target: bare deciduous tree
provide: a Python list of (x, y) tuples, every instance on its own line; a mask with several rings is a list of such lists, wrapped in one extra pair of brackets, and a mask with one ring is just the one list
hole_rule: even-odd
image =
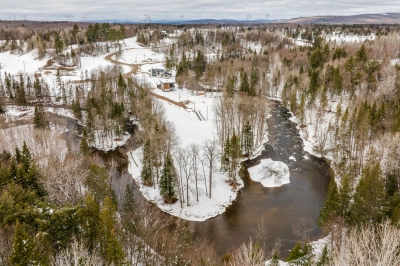
[(104, 262), (100, 255), (95, 251), (90, 252), (86, 247), (83, 241), (75, 239), (73, 239), (71, 245), (67, 248), (59, 253), (51, 259), (51, 265), (58, 266), (72, 266), (70, 265), (77, 266), (81, 265), (94, 266), (103, 265)]
[(400, 265), (400, 253), (397, 251), (400, 244), (400, 231), (398, 227), (391, 225), (389, 221), (385, 221), (377, 225), (368, 224), (358, 228), (354, 228), (349, 231), (344, 240), (343, 246), (341, 249), (335, 248), (333, 249), (332, 264), (335, 265), (364, 266), (369, 266)]
[(58, 158), (50, 158), (47, 165), (43, 169), (43, 171), (45, 178), (44, 186), (49, 195), (51, 201), (64, 205), (68, 203), (76, 204), (84, 195), (84, 182), (89, 173), (85, 159), (79, 155), (68, 155), (63, 161)]

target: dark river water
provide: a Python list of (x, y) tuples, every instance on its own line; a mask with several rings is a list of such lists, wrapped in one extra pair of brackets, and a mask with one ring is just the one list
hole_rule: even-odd
[[(245, 185), (240, 191), (236, 200), (224, 213), (204, 222), (190, 222), (192, 237), (206, 239), (214, 244), (217, 254), (221, 257), (249, 240), (258, 238), (257, 228), (263, 227), (268, 229), (267, 236), (259, 240), (269, 251), (273, 248), (276, 242), (280, 240), (280, 258), (285, 259), (289, 251), (299, 239), (315, 240), (322, 237), (322, 231), (318, 228), (316, 220), (324, 202), (330, 178), (329, 171), (329, 165), (322, 160), (308, 155), (303, 149), (303, 143), (293, 123), (289, 120), (291, 116), (287, 109), (283, 108), (279, 103), (270, 101), (271, 116), (268, 120), (268, 130), (270, 140), (260, 155), (256, 158), (245, 163), (247, 167), (257, 165), (261, 159), (271, 158), (272, 160), (285, 162), (289, 167), (290, 173), (290, 183), (277, 188), (265, 188), (261, 184), (248, 179), (244, 179)], [(122, 197), (126, 184), (133, 185), (137, 200), (143, 199), (126, 170), (119, 170), (111, 177), (112, 185), (118, 198)], [(95, 152), (105, 160), (114, 159), (119, 157), (138, 145), (133, 138), (127, 146), (108, 153)], [(72, 132), (76, 122), (71, 119), (67, 119), (66, 126), (70, 129), (70, 133), (65, 134), (71, 149), (75, 151), (79, 150), (79, 139)], [(290, 156), (296, 157), (296, 161), (289, 160)]]
[[(190, 222), (193, 237), (205, 238), (214, 243), (218, 255), (222, 256), (233, 249), (248, 241), (257, 237), (257, 229), (262, 225), (268, 229), (268, 234), (261, 241), (271, 250), (279, 239), (281, 244), (280, 257), (284, 258), (288, 255), (288, 251), (294, 246), (296, 242), (306, 236), (311, 240), (315, 240), (322, 236), (322, 231), (318, 228), (316, 220), (324, 202), (330, 178), (328, 164), (317, 158), (313, 158), (303, 150), (303, 143), (293, 123), (289, 120), (291, 116), (287, 109), (283, 108), (280, 103), (270, 102), (271, 116), (268, 120), (268, 129), (270, 141), (262, 152), (257, 158), (246, 162), (247, 167), (257, 165), (261, 159), (271, 158), (272, 160), (285, 162), (289, 167), (290, 173), (290, 183), (277, 188), (265, 188), (259, 183), (249, 180), (245, 180), (245, 186), (241, 189), (235, 202), (223, 214), (203, 222)], [(289, 160), (290, 156), (296, 157), (296, 161)]]

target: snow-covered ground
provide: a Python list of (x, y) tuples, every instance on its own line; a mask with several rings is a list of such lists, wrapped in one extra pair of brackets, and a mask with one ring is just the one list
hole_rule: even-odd
[(399, 65), (400, 63), (400, 58), (398, 58), (390, 60), (391, 65), (396, 66), (394, 65)]
[(3, 78), (5, 73), (14, 75), (17, 74), (22, 74), (26, 73), (28, 74), (32, 74), (42, 67), (47, 64), (48, 57), (43, 58), (42, 60), (38, 60), (37, 55), (37, 50), (35, 49), (30, 52), (22, 55), (11, 54), (9, 51), (7, 52), (0, 53), (0, 61), (1, 65), (0, 70), (1, 75)]
[(290, 183), (290, 178), (289, 167), (285, 163), (278, 161), (274, 161), (269, 158), (267, 159), (261, 160), (260, 164), (247, 169), (249, 170), (250, 178), (254, 181), (259, 182), (265, 187), (278, 187)]
[(362, 36), (364, 35), (345, 34), (339, 33), (341, 32), (338, 32), (328, 35), (325, 36), (326, 41), (330, 42), (343, 43), (352, 43), (357, 42), (355, 43), (363, 42), (367, 40), (375, 40), (376, 37), (374, 33), (373, 33), (370, 35)]
[(199, 202), (197, 202), (194, 194), (195, 188), (193, 182), (190, 186), (189, 206), (187, 206), (185, 202), (182, 209), (178, 200), (175, 204), (165, 204), (160, 194), (159, 189), (157, 184), (153, 187), (144, 186), (140, 177), (142, 166), (142, 148), (127, 153), (130, 161), (128, 169), (139, 188), (143, 196), (148, 200), (154, 203), (162, 210), (172, 215), (186, 220), (195, 221), (203, 221), (216, 216), (224, 212), (225, 210), (236, 198), (238, 190), (243, 186), (242, 180), (238, 180), (239, 184), (235, 189), (230, 186), (226, 174), (219, 171), (214, 171), (213, 174), (212, 197), (210, 199), (205, 193), (204, 177), (200, 177), (199, 186)]
[[(367, 40), (371, 40), (369, 41), (375, 40), (376, 37), (375, 34), (367, 35), (365, 36), (361, 35), (345, 34), (338, 32), (337, 32), (327, 35), (323, 35), (323, 36), (327, 42), (336, 42), (337, 44), (348, 43), (359, 43), (363, 42)], [(295, 45), (300, 46), (304, 46), (308, 47), (313, 45), (311, 41), (302, 39), (300, 35), (297, 39), (293, 39)]]
[[(186, 105), (186, 109), (165, 101), (159, 100), (163, 105), (165, 117), (174, 125), (177, 134), (179, 138), (179, 148), (186, 149), (192, 144), (203, 145), (207, 140), (211, 141), (217, 139), (217, 134), (216, 129), (213, 123), (214, 115), (212, 108), (215, 97), (219, 97), (219, 94), (190, 91), (186, 89), (181, 89), (176, 86), (171, 92), (164, 92), (155, 88), (159, 82), (159, 78), (155, 77), (150, 77), (147, 73), (152, 68), (164, 68), (164, 55), (153, 52), (147, 48), (141, 48), (136, 44), (126, 44), (134, 49), (127, 48), (124, 52), (120, 60), (128, 63), (137, 63), (141, 64), (137, 76), (138, 80), (149, 84), (154, 88), (151, 92), (170, 99), (176, 102), (182, 102)], [(172, 215), (188, 220), (199, 221), (203, 221), (222, 213), (236, 198), (238, 190), (243, 186), (243, 182), (238, 177), (238, 184), (235, 189), (229, 184), (227, 174), (218, 170), (213, 170), (212, 195), (211, 199), (208, 196), (208, 180), (205, 176), (209, 171), (203, 172), (200, 167), (199, 194), (199, 202), (196, 201), (195, 192), (195, 186), (192, 180), (190, 185), (189, 206), (186, 201), (182, 209), (179, 200), (174, 204), (165, 204), (160, 194), (158, 186), (152, 187), (144, 186), (141, 181), (140, 175), (142, 167), (141, 163), (142, 159), (142, 148), (128, 153), (128, 158), (130, 159), (129, 170), (133, 178), (138, 185), (144, 197), (150, 201), (154, 202), (160, 209)], [(215, 162), (216, 168), (220, 167), (220, 162)], [(178, 165), (174, 166), (178, 169)]]
[[(34, 112), (34, 107), (32, 106), (27, 106), (23, 107), (19, 106), (13, 106), (9, 105), (11, 106), (6, 106), (6, 112), (4, 116), (5, 118), (4, 123), (5, 123), (18, 120), (27, 120), (33, 118)], [(74, 118), (72, 111), (69, 109), (64, 108), (44, 107), (45, 112), (53, 113), (57, 115), (69, 117)]]
[(129, 139), (131, 135), (127, 132), (126, 132), (120, 136), (116, 136), (115, 132), (111, 131), (107, 133), (103, 131), (99, 130), (95, 130), (94, 134), (94, 138), (92, 142), (89, 142), (89, 146), (90, 146), (103, 151), (108, 151), (113, 150), (120, 146), (123, 146)]
[[(165, 92), (155, 88), (159, 82), (159, 78), (155, 77), (151, 77), (147, 74), (151, 68), (164, 68), (164, 63), (162, 62), (165, 58), (164, 54), (153, 52), (148, 48), (144, 48), (137, 44), (134, 39), (127, 41), (125, 39), (126, 47), (121, 56), (116, 60), (131, 64), (140, 64), (139, 70), (136, 76), (139, 82), (147, 83), (154, 88), (151, 92), (170, 99), (176, 102), (183, 102), (187, 108), (185, 109), (168, 102), (160, 100), (163, 104), (165, 117), (174, 125), (177, 134), (179, 138), (179, 148), (186, 149), (193, 144), (202, 145), (208, 140), (212, 141), (217, 139), (217, 134), (214, 122), (214, 113), (212, 108), (215, 97), (220, 97), (219, 93), (209, 93), (193, 91), (176, 87), (171, 92)], [(172, 215), (188, 220), (199, 221), (203, 221), (216, 216), (224, 212), (226, 208), (236, 199), (237, 193), (243, 185), (242, 179), (238, 178), (238, 185), (234, 188), (229, 184), (227, 174), (216, 169), (213, 172), (212, 198), (208, 198), (208, 192), (206, 186), (208, 187), (207, 168), (205, 172), (200, 168), (199, 193), (199, 202), (196, 201), (194, 180), (190, 184), (189, 207), (185, 202), (182, 208), (179, 201), (174, 204), (165, 204), (160, 194), (159, 189), (157, 184), (153, 187), (144, 186), (141, 181), (140, 175), (142, 167), (141, 163), (142, 159), (142, 148), (133, 151), (128, 153), (128, 157), (130, 161), (129, 170), (133, 178), (138, 185), (144, 197), (150, 201), (154, 202), (162, 210)], [(220, 166), (220, 162), (216, 162), (217, 168)], [(267, 133), (264, 139), (268, 140)], [(178, 169), (177, 162), (174, 166)]]
[[(204, 173), (200, 167), (199, 196), (199, 202), (196, 202), (194, 181), (190, 186), (190, 194), (189, 198), (190, 206), (186, 206), (186, 202), (182, 209), (178, 200), (175, 204), (165, 204), (161, 196), (157, 185), (150, 187), (144, 186), (141, 181), (140, 175), (142, 167), (142, 148), (128, 153), (130, 162), (129, 167), (129, 171), (146, 199), (155, 203), (162, 210), (170, 214), (186, 220), (199, 221), (204, 221), (224, 212), (227, 206), (229, 206), (236, 198), (238, 190), (243, 186), (242, 180), (238, 178), (238, 185), (235, 189), (229, 184), (227, 174), (218, 170), (213, 170), (212, 195), (211, 200), (207, 195), (205, 181), (208, 187), (208, 168)], [(209, 93), (198, 96), (190, 91), (177, 89), (170, 92), (163, 92), (158, 89), (154, 89), (153, 92), (176, 101), (184, 101), (189, 109), (184, 109), (173, 104), (162, 101), (167, 119), (172, 122), (179, 137), (179, 148), (188, 149), (189, 145), (193, 144), (202, 145), (208, 140), (212, 141), (217, 138), (215, 127), (213, 125), (214, 114), (212, 110), (213, 101), (216, 94), (212, 96)], [(195, 113), (194, 108), (204, 116), (205, 120), (201, 121)], [(216, 168), (220, 167), (220, 162), (215, 162)], [(179, 165), (174, 165), (177, 169)]]
[[(312, 253), (316, 261), (319, 258), (325, 246), (328, 246), (329, 248), (330, 235), (329, 235), (325, 237), (309, 243), (311, 245)], [(297, 265), (295, 264), (291, 264), (290, 262), (286, 262), (278, 260), (279, 266), (284, 266)], [(270, 266), (271, 264), (271, 260), (267, 260), (265, 263), (265, 266)]]

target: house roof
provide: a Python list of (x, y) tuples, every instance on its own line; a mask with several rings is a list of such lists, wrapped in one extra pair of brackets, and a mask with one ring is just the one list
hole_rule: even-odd
[(176, 83), (175, 80), (167, 79), (160, 79), (160, 82), (166, 84), (175, 84)]

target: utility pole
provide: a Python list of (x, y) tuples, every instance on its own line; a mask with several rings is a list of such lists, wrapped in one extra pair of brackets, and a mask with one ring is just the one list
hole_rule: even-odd
[(249, 26), (251, 22), (251, 15), (247, 15), (247, 19), (248, 25)]
[(150, 23), (151, 21), (151, 16), (147, 14), (144, 14), (144, 22), (146, 23)]
[(180, 20), (182, 25), (183, 23), (184, 16), (182, 15), (180, 15)]
[(269, 17), (269, 13), (267, 13), (266, 16), (266, 23), (268, 23)]

